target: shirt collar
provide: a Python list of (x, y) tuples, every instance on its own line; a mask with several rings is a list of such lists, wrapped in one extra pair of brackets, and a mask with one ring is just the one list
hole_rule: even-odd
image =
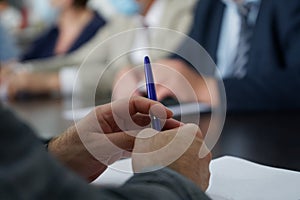
[[(232, 0), (221, 0), (224, 4), (228, 6), (237, 4)], [(251, 2), (255, 3), (259, 3), (262, 1), (260, 0), (244, 0), (245, 3), (253, 3)]]
[(165, 0), (155, 0), (153, 4), (150, 8), (143, 20), (146, 25), (150, 27), (158, 27), (160, 25), (161, 17), (163, 13), (165, 4)]

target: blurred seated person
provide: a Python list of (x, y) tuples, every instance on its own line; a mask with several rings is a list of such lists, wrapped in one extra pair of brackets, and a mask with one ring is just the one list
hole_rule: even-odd
[(21, 61), (24, 61), (34, 59), (46, 58), (55, 56), (68, 54), (74, 51), (90, 40), (97, 32), (100, 29), (105, 25), (105, 21), (102, 16), (99, 15), (98, 12), (92, 10), (87, 7), (88, 0), (51, 0), (51, 3), (58, 16), (56, 24), (43, 34), (31, 44), (26, 52), (21, 57)]
[(5, 85), (7, 76), (9, 76), (5, 69), (9, 68), (13, 65), (15, 65), (17, 59), (19, 54), (19, 52), (14, 40), (14, 39), (5, 28), (0, 25), (0, 73), (0, 100), (6, 99), (7, 88)]
[(1, 26), (5, 28), (10, 34), (14, 35), (18, 32), (21, 27), (22, 20), (22, 16), (19, 10), (12, 5), (9, 0), (0, 0), (0, 22)]
[[(171, 118), (173, 113), (157, 102), (138, 97), (128, 100), (122, 100), (97, 107), (88, 115), (61, 135), (53, 139), (48, 143), (48, 147), (44, 147), (31, 129), (0, 104), (0, 130), (1, 134), (0, 147), (0, 166), (1, 170), (0, 177), (0, 199), (62, 199), (66, 200), (83, 199), (109, 199), (113, 200), (130, 199), (154, 199), (163, 200), (168, 199), (181, 200), (205, 200), (209, 199), (204, 193), (208, 186), (210, 177), (209, 166), (212, 156), (205, 146), (201, 132), (198, 126), (190, 124), (184, 125)], [(135, 174), (123, 185), (119, 187), (89, 185), (88, 183), (95, 179), (105, 171), (108, 165), (127, 155), (132, 154), (132, 164)], [(141, 129), (150, 123), (149, 111), (151, 107), (151, 111), (157, 110), (164, 111), (165, 130), (158, 132), (151, 129)], [(114, 113), (122, 120), (121, 126), (116, 119)], [(130, 113), (129, 118), (125, 114), (128, 108)], [(135, 129), (140, 126), (141, 130)]]
[[(5, 28), (0, 25), (0, 61), (1, 67), (6, 67), (4, 66), (6, 65), (10, 65), (8, 64), (13, 63), (17, 60), (19, 51), (15, 43), (15, 41), (14, 39)], [(0, 69), (1, 71), (1, 68)]]
[[(299, 57), (300, 41), (300, 0), (291, 0), (287, 3), (283, 0), (200, 0), (197, 6), (193, 25), (189, 36), (204, 47), (218, 66), (218, 72), (212, 72), (199, 76), (205, 62), (201, 58), (199, 50), (195, 49), (189, 42), (184, 42), (172, 59), (159, 61), (163, 64), (169, 66), (183, 75), (189, 82), (197, 95), (198, 101), (210, 102), (210, 96), (207, 87), (214, 88), (218, 84), (214, 80), (214, 73), (220, 73), (226, 91), (227, 107), (229, 111), (295, 110), (300, 108), (300, 61)], [(156, 68), (154, 72), (156, 80), (171, 88), (181, 88), (181, 82), (176, 80), (176, 77), (170, 77), (168, 72), (163, 73)], [(120, 85), (124, 94), (129, 94), (134, 91), (135, 87), (139, 81), (139, 75)], [(157, 91), (159, 101), (166, 96), (172, 95), (168, 89), (158, 86)], [(184, 88), (177, 93), (183, 97), (188, 96)], [(184, 55), (184, 58), (178, 54)]]
[[(127, 53), (133, 50), (142, 48), (154, 44), (159, 44), (163, 48), (173, 50), (177, 49), (182, 40), (171, 37), (167, 34), (147, 34), (148, 28), (156, 27), (163, 28), (177, 31), (181, 33), (187, 33), (190, 27), (192, 21), (193, 11), (196, 0), (181, 1), (173, 0), (116, 0), (110, 1), (118, 13), (118, 15), (114, 16), (110, 23), (97, 33), (95, 37), (80, 49), (66, 56), (59, 56), (50, 59), (34, 60), (25, 63), (25, 65), (30, 65), (28, 73), (16, 76), (9, 84), (10, 97), (13, 98), (20, 91), (28, 91), (34, 93), (55, 91), (64, 94), (70, 94), (73, 89), (73, 84), (75, 81), (77, 70), (87, 56), (90, 55), (84, 64), (85, 72), (78, 74), (79, 81), (82, 86), (82, 96), (96, 84), (103, 71), (106, 72), (97, 88), (97, 96), (106, 98), (110, 97), (113, 79), (116, 73), (120, 68), (142, 64), (144, 54), (147, 53), (153, 59), (163, 59), (171, 54), (165, 51), (141, 51), (136, 53)], [(120, 37), (115, 37), (111, 40), (107, 40), (109, 37), (122, 33)], [(106, 70), (107, 64), (117, 58), (116, 62), (112, 62), (111, 66)], [(66, 66), (75, 66), (75, 68), (66, 68)], [(136, 30), (130, 32), (129, 30)]]

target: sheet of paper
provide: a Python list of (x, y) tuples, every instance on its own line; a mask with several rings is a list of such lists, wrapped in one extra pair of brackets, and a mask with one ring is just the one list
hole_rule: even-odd
[(211, 165), (211, 181), (207, 193), (211, 195), (218, 196), (226, 199), (235, 200), (251, 200), (255, 199), (262, 200), (300, 200), (300, 172), (296, 172), (292, 171), (269, 167), (261, 165), (238, 158), (226, 156), (213, 161)]
[(114, 186), (119, 186), (123, 184), (130, 178), (133, 176), (133, 172), (131, 163), (131, 159), (125, 159), (118, 161), (113, 164), (110, 166), (108, 168), (104, 173), (95, 180), (92, 184), (101, 185), (105, 185), (105, 186), (109, 185)]
[[(261, 165), (238, 158), (227, 156), (212, 161), (210, 166), (211, 174), (210, 186), (207, 191), (207, 194), (214, 200), (251, 200), (255, 199), (260, 200), (300, 200), (300, 172), (297, 172), (274, 168)], [(109, 185), (118, 186), (124, 183), (133, 175), (131, 167), (131, 159), (124, 159), (110, 166), (108, 170), (92, 183), (99, 185)]]
[[(202, 112), (209, 112), (210, 110), (210, 106), (206, 104), (200, 103), (185, 103), (187, 104), (183, 104), (174, 106), (169, 106), (168, 108), (173, 111), (174, 116), (185, 115), (192, 114), (199, 111)], [(76, 121), (81, 119), (87, 115), (93, 108), (94, 107), (90, 107), (86, 108), (83, 108), (74, 110), (68, 110), (63, 113), (64, 120), (65, 119), (70, 120), (74, 120)], [(198, 106), (198, 110), (197, 108)]]

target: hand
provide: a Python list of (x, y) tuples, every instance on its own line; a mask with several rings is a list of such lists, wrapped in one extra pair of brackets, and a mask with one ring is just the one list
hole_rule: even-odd
[(49, 93), (53, 91), (59, 91), (59, 79), (58, 74), (54, 73), (34, 73), (26, 71), (16, 71), (16, 72), (10, 75), (6, 83), (7, 83), (8, 98), (10, 99), (14, 99), (17, 95), (18, 93), (23, 92), (27, 92), (31, 94), (34, 94)]
[(163, 167), (168, 167), (191, 180), (196, 184), (204, 191), (208, 188), (210, 175), (209, 168), (209, 164), (211, 160), (211, 154), (207, 149), (203, 141), (201, 133), (197, 125), (189, 124), (179, 128), (159, 133), (153, 136), (153, 131), (148, 129), (141, 132), (137, 137), (133, 151), (132, 158), (133, 169), (135, 173), (145, 172), (148, 170), (152, 170)]
[(171, 118), (173, 113), (159, 103), (140, 97), (136, 97), (128, 100), (124, 99), (108, 104), (97, 107), (83, 119), (60, 136), (54, 139), (49, 143), (48, 150), (65, 165), (89, 181), (91, 181), (98, 177), (107, 167), (109, 165), (123, 157), (128, 157), (133, 148), (135, 137), (138, 131), (142, 129), (150, 123), (149, 110), (157, 115), (158, 117), (166, 119), (165, 121), (164, 128), (167, 129), (174, 128), (180, 126), (181, 123)]

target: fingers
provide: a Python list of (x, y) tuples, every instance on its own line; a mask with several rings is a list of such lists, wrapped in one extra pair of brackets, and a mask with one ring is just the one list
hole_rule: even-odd
[[(123, 123), (121, 124), (126, 124), (123, 131), (132, 130), (140, 130), (151, 127), (151, 120), (150, 115), (137, 113), (133, 116), (132, 117), (132, 121), (130, 122), (131, 121), (126, 121)], [(163, 130), (166, 130), (173, 129), (177, 128), (185, 124), (182, 123), (172, 118), (169, 119), (162, 119), (160, 120), (163, 127), (162, 131)], [(131, 127), (130, 125), (132, 122), (133, 120), (134, 124), (133, 123)]]
[(183, 123), (172, 118), (165, 120), (163, 128), (163, 130), (168, 130), (177, 128), (184, 125)]
[[(202, 144), (202, 140), (196, 138), (197, 132), (200, 131), (197, 125), (188, 124), (179, 128), (174, 129), (158, 133), (152, 129), (146, 129), (140, 132), (137, 137), (134, 148), (133, 152), (133, 164), (135, 172), (140, 172), (141, 170), (158, 166), (163, 167), (172, 165), (172, 163), (175, 163), (175, 170), (178, 166), (182, 166), (181, 163), (185, 163), (185, 159), (181, 156), (185, 155), (186, 158), (189, 158), (189, 161), (194, 162), (198, 159), (199, 150)], [(179, 163), (178, 159), (182, 159)]]
[(138, 113), (132, 116), (132, 118), (133, 122), (142, 128), (150, 127), (151, 118), (150, 117), (148, 114), (142, 114)]
[(141, 113), (145, 114), (149, 114), (150, 109), (154, 109), (153, 112), (157, 117), (162, 118), (159, 114), (162, 113), (158, 111), (164, 110), (166, 113), (166, 118), (171, 118), (173, 115), (172, 111), (167, 108), (160, 103), (156, 101), (153, 101), (143, 97), (133, 97), (135, 98), (131, 98), (129, 104), (129, 111), (131, 115), (138, 112)]
[[(155, 101), (153, 101), (143, 97), (134, 97), (130, 99), (124, 99), (113, 102), (114, 103), (98, 106), (95, 110), (97, 116), (97, 120), (104, 132), (105, 133), (117, 132), (123, 130), (139, 130), (146, 127), (150, 122), (149, 113), (150, 113), (163, 120), (171, 118), (174, 113), (160, 103)], [(166, 128), (167, 127), (176, 127), (179, 125), (173, 121), (168, 121)]]
[[(102, 112), (97, 112), (97, 114), (101, 115), (105, 114), (107, 118), (112, 118), (114, 114), (115, 115), (119, 118), (125, 120), (132, 116), (133, 116), (138, 113), (144, 114), (148, 114), (151, 113), (158, 117), (158, 118), (167, 119), (172, 117), (173, 113), (167, 108), (160, 103), (156, 101), (153, 101), (143, 97), (133, 97), (129, 99), (124, 99), (117, 101), (116, 101), (109, 105), (109, 104), (105, 105), (98, 109)], [(106, 121), (110, 121), (109, 119)]]

